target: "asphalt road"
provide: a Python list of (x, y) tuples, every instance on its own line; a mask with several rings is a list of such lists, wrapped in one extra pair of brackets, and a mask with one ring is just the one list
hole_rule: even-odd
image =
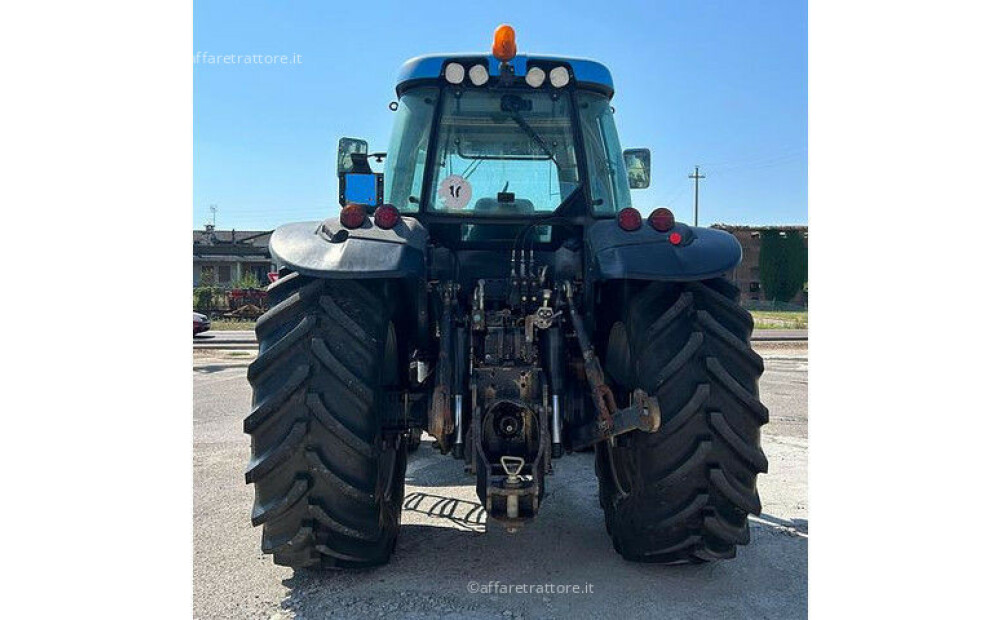
[[(210, 330), (201, 334), (194, 336), (193, 344), (194, 348), (230, 348), (235, 349), (256, 346), (256, 339), (253, 330)], [(753, 341), (796, 341), (808, 339), (808, 330), (778, 329), (771, 329), (767, 330), (755, 330), (752, 337)]]
[[(555, 473), (546, 480), (548, 493), (537, 521), (516, 535), (484, 527), (472, 483), (459, 462), (433, 452), (427, 437), (408, 465), (402, 533), (390, 565), (362, 572), (296, 573), (289, 568), (274, 566), (259, 550), (259, 533), (248, 521), (254, 491), (242, 481), (249, 450), (249, 438), (242, 434), (241, 421), (250, 406), (250, 391), (244, 376), (252, 354), (240, 351), (195, 351), (194, 360), (194, 616), (198, 618), (305, 618), (402, 616), (418, 618), (526, 618), (543, 617), (806, 618), (808, 525), (807, 464), (807, 357), (802, 344), (778, 343), (757, 346), (767, 363), (761, 386), (763, 402), (770, 408), (771, 423), (764, 427), (763, 445), (771, 470), (759, 480), (764, 515), (753, 520), (751, 546), (739, 549), (736, 560), (698, 566), (670, 567), (626, 563), (614, 551), (604, 529), (591, 453), (572, 454), (554, 462)], [(513, 586), (520, 584), (576, 585), (590, 593), (522, 594), (472, 591), (492, 582)]]

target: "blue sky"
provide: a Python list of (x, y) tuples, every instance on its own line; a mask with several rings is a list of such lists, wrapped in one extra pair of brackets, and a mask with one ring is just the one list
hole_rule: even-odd
[(286, 222), (321, 219), (337, 213), (335, 162), (336, 142), (341, 135), (366, 138), (372, 150), (385, 150), (393, 117), (388, 109), (398, 68), (408, 58), (428, 52), (488, 51), (495, 26), (506, 21), (516, 28), (519, 52), (592, 57), (610, 67), (617, 87), (613, 103), (624, 147), (649, 147), (653, 153), (653, 177), (650, 189), (633, 191), (633, 203), (645, 213), (660, 205), (672, 208), (680, 221), (692, 221), (693, 187), (688, 175), (701, 164), (700, 223), (797, 224), (807, 223), (807, 17), (805, 0), (790, 2), (663, 2), (595, 1), (514, 3), (444, 2), (245, 2), (199, 0), (194, 7), (194, 53), (301, 55), (301, 65), (194, 65), (194, 172), (193, 225), (199, 227), (210, 218), (209, 205), (218, 205), (218, 228), (269, 229)]

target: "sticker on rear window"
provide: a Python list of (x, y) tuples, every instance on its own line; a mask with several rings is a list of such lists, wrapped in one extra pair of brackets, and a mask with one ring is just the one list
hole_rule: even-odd
[(451, 210), (458, 210), (462, 209), (469, 203), (472, 193), (472, 187), (468, 180), (460, 175), (450, 175), (443, 179), (438, 188), (438, 197), (443, 200), (445, 208)]

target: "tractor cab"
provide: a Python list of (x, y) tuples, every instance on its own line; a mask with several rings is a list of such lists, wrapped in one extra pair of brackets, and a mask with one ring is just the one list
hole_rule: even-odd
[[(492, 55), (433, 55), (414, 58), (403, 64), (395, 87), (398, 101), (389, 106), (397, 113), (385, 160), (384, 173), (372, 173), (364, 163), (368, 144), (354, 139), (342, 140), (339, 148), (341, 203), (358, 202), (371, 206), (390, 203), (403, 215), (413, 215), (438, 233), (465, 243), (511, 243), (525, 224), (542, 219), (569, 218), (579, 223), (595, 218), (611, 218), (632, 204), (630, 190), (649, 186), (649, 149), (621, 150), (610, 101), (615, 91), (609, 69), (597, 62), (583, 59), (517, 54), (513, 31), (508, 25), (497, 29)], [(552, 242), (552, 226), (538, 225), (530, 233), (539, 244)]]

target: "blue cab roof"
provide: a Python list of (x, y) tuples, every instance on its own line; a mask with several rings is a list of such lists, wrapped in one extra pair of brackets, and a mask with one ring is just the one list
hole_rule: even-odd
[[(406, 61), (401, 67), (396, 84), (397, 95), (401, 93), (406, 84), (415, 80), (436, 79), (441, 76), (444, 64), (449, 61), (457, 61), (465, 63), (476, 61), (486, 61), (490, 76), (499, 76), (500, 61), (490, 54), (465, 54), (439, 54), (419, 56)], [(560, 63), (568, 66), (576, 82), (585, 87), (589, 85), (607, 91), (610, 97), (614, 90), (611, 74), (608, 68), (601, 63), (588, 59), (539, 55), (527, 55), (519, 54), (510, 61), (516, 76), (524, 77), (528, 64), (533, 61), (539, 61), (547, 63)]]

